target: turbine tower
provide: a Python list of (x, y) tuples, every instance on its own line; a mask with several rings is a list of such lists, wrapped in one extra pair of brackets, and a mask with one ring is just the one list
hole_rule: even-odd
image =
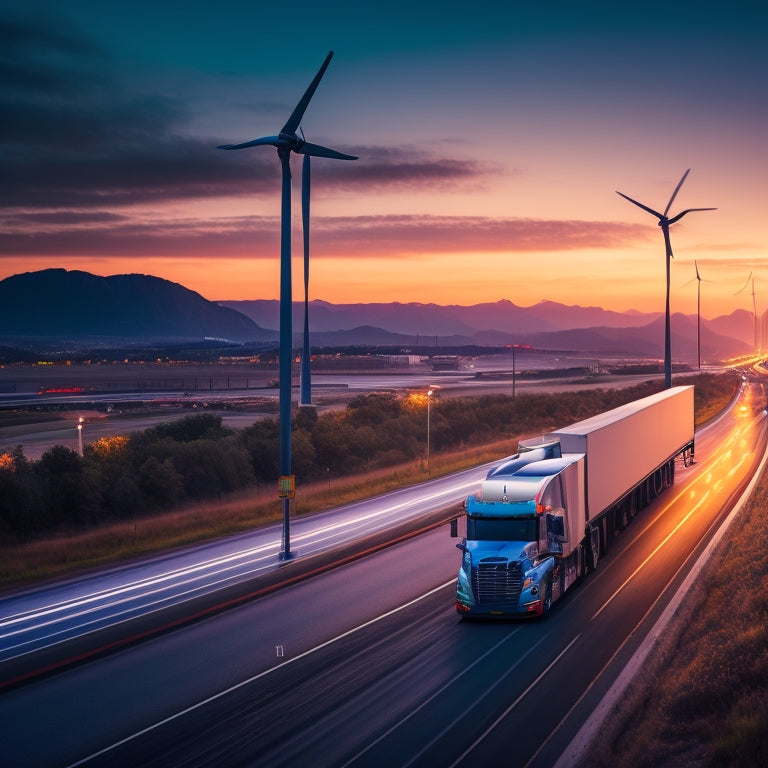
[(303, 235), (304, 265), (304, 313), (303, 344), (301, 360), (300, 393), (299, 406), (311, 406), (311, 388), (309, 326), (309, 242), (310, 216), (310, 156), (305, 154), (303, 159), (302, 170), (302, 213)]
[(665, 320), (665, 388), (671, 388), (671, 340), (670, 317), (670, 260), (673, 256), (669, 232), (669, 227), (688, 213), (696, 211), (716, 210), (716, 208), (695, 208), (687, 209), (670, 218), (667, 213), (691, 169), (687, 169), (674, 191), (665, 209), (662, 214), (622, 193), (617, 191), (618, 194), (639, 207), (657, 217), (664, 236), (666, 255), (666, 297)]
[[(697, 355), (698, 369), (701, 369), (701, 335), (700, 331), (701, 309), (701, 281), (710, 282), (702, 279), (698, 269), (697, 261), (695, 259), (695, 279), (697, 282)], [(690, 280), (686, 285), (690, 283)]]
[(758, 325), (756, 309), (756, 301), (753, 272), (750, 272), (746, 282), (734, 295), (737, 295), (743, 291), (751, 281), (752, 287), (753, 317), (754, 331), (754, 337), (753, 341), (754, 345), (754, 350), (758, 352)]
[(306, 142), (296, 134), (308, 105), (333, 56), (331, 51), (278, 135), (263, 137), (237, 144), (221, 145), (219, 149), (234, 150), (266, 145), (275, 146), (281, 164), (282, 174), (281, 207), (281, 238), (279, 378), (280, 444), (279, 473), (279, 496), (283, 501), (283, 546), (282, 559), (290, 559), (289, 503), (294, 494), (294, 481), (291, 471), (291, 420), (290, 413), (291, 391), (292, 319), (291, 252), (291, 187), (290, 158), (291, 152), (343, 160), (353, 160), (358, 158), (332, 149)]

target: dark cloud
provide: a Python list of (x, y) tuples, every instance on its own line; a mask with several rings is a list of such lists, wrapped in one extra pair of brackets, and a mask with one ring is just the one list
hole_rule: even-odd
[[(126, 83), (107, 53), (68, 26), (40, 16), (34, 20), (0, 18), (0, 178), (0, 208), (102, 208), (140, 203), (246, 194), (275, 194), (279, 186), (279, 168), (274, 151), (266, 147), (240, 153), (223, 153), (215, 148), (224, 138), (194, 137), (188, 130), (192, 114), (188, 103), (151, 89), (151, 84)], [(356, 148), (362, 159), (354, 163), (315, 162), (313, 172), (331, 192), (334, 188), (444, 186), (484, 176), (487, 170), (470, 161), (449, 161), (423, 155), (417, 162), (409, 149)]]
[(624, 246), (629, 242), (648, 239), (648, 227), (609, 222), (477, 217), (404, 216), (395, 215), (322, 219), (312, 231), (317, 247), (322, 248), (324, 243), (331, 244), (335, 255), (371, 255), (392, 256), (405, 252), (419, 252), (442, 253), (476, 251), (565, 251), (585, 248), (602, 249)]
[(401, 146), (397, 148), (386, 148), (371, 146), (357, 146), (344, 149), (360, 158), (355, 163), (332, 163), (313, 162), (313, 176), (319, 169), (319, 174), (332, 174), (336, 184), (351, 186), (364, 185), (373, 189), (386, 186), (395, 186), (400, 189), (428, 186), (432, 189), (439, 189), (453, 183), (461, 183), (465, 192), (467, 183), (479, 184), (494, 171), (472, 159), (441, 158), (431, 155), (416, 147)]
[(4, 218), (4, 225), (8, 227), (38, 225), (48, 225), (67, 226), (97, 223), (114, 223), (126, 220), (124, 215), (103, 211), (95, 211), (59, 210), (61, 211), (15, 212)]
[(73, 95), (77, 79), (72, 77), (70, 65), (77, 62), (88, 64), (93, 73), (98, 73), (105, 62), (105, 57), (96, 47), (60, 22), (53, 24), (45, 20), (10, 16), (0, 17), (0, 79), (5, 93), (10, 93)]
[(279, 218), (251, 217), (246, 221), (224, 222), (214, 228), (206, 221), (134, 220), (127, 216), (116, 220), (95, 221), (85, 226), (65, 224), (55, 228), (49, 221), (38, 227), (26, 227), (22, 230), (9, 231), (0, 218), (0, 254), (20, 256), (39, 256), (62, 257), (72, 256), (135, 257), (139, 260), (146, 257), (188, 257), (202, 252), (212, 254), (213, 259), (218, 252), (231, 257), (273, 257), (279, 246)]
[[(564, 251), (583, 249), (608, 249), (650, 239), (648, 227), (607, 222), (561, 221), (467, 217), (400, 216), (318, 218), (313, 221), (313, 256), (360, 258), (361, 254), (392, 258), (415, 253)], [(34, 219), (40, 226), (15, 231), (0, 220), (0, 253), (19, 255), (81, 256), (112, 255), (141, 257), (155, 255), (183, 257), (203, 252), (243, 258), (273, 258), (279, 247), (279, 219), (275, 217), (241, 217), (211, 222), (206, 220), (158, 221), (134, 220), (126, 216), (99, 221), (96, 217), (83, 227), (80, 220)]]

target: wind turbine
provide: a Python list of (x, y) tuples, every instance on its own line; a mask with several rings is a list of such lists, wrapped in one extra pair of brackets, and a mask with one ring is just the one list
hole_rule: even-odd
[(665, 388), (671, 387), (671, 340), (670, 317), (670, 260), (673, 256), (669, 232), (669, 227), (688, 213), (696, 211), (716, 210), (716, 208), (693, 208), (684, 210), (671, 218), (667, 215), (676, 196), (690, 171), (688, 168), (674, 191), (665, 209), (662, 214), (622, 193), (617, 191), (619, 195), (658, 218), (658, 224), (662, 229), (664, 237), (666, 253), (666, 298), (665, 321)]
[(308, 105), (333, 56), (334, 51), (330, 51), (324, 62), (278, 135), (263, 137), (237, 144), (221, 145), (219, 149), (234, 150), (266, 145), (276, 147), (282, 170), (281, 225), (280, 317), (279, 372), (280, 450), (279, 467), (279, 495), (283, 500), (284, 533), (284, 550), (281, 554), (282, 559), (290, 559), (289, 503), (294, 494), (294, 479), (291, 473), (291, 427), (290, 414), (291, 390), (292, 322), (291, 249), (291, 187), (290, 158), (291, 152), (343, 160), (353, 160), (358, 158), (325, 147), (307, 142), (296, 134)]
[(753, 314), (754, 334), (754, 347), (756, 352), (758, 349), (758, 326), (756, 310), (756, 303), (754, 281), (753, 273), (751, 271), (746, 282), (734, 295), (737, 295), (743, 291), (751, 281), (752, 285)]
[[(700, 331), (700, 325), (701, 313), (700, 309), (701, 303), (701, 282), (711, 282), (702, 278), (701, 277), (698, 268), (696, 259), (695, 262), (695, 279), (697, 282), (697, 334), (698, 368), (701, 369), (701, 345), (700, 340), (701, 336)], [(691, 280), (689, 280), (685, 285), (690, 284)]]

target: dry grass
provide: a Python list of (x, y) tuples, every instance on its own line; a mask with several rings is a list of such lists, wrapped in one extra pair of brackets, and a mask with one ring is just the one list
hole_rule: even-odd
[(764, 765), (768, 748), (768, 530), (765, 525), (765, 510), (768, 504), (768, 476), (764, 475), (751, 499), (734, 525), (691, 599), (690, 616), (648, 681), (638, 687), (613, 732), (588, 759), (591, 768), (620, 765), (624, 768), (646, 768), (650, 766), (711, 766), (715, 768), (757, 768)]

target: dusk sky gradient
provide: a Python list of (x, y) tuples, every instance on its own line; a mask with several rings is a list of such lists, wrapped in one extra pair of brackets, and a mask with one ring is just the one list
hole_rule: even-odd
[[(696, 313), (695, 259), (702, 277), (702, 315), (709, 318), (752, 307), (751, 287), (738, 293), (752, 272), (758, 312), (768, 308), (768, 4), (751, 2), (531, 3), (401, 2), (194, 2), (0, 2), (0, 277), (52, 267), (87, 270), (96, 274), (147, 273), (178, 282), (212, 300), (273, 299), (279, 296), (280, 164), (272, 146), (223, 153), (216, 146), (278, 133), (330, 49), (335, 55), (301, 123), (308, 141), (359, 156), (353, 163), (313, 157), (311, 298), (337, 303), (413, 302), (466, 305), (507, 299), (525, 307), (546, 300), (618, 310), (664, 311), (664, 239), (655, 218), (618, 196), (617, 190), (661, 212), (685, 170), (692, 169), (670, 211), (713, 206), (717, 211), (693, 212), (672, 226), (672, 312)], [(293, 156), (294, 297), (303, 297), (300, 199), (301, 157)]]

